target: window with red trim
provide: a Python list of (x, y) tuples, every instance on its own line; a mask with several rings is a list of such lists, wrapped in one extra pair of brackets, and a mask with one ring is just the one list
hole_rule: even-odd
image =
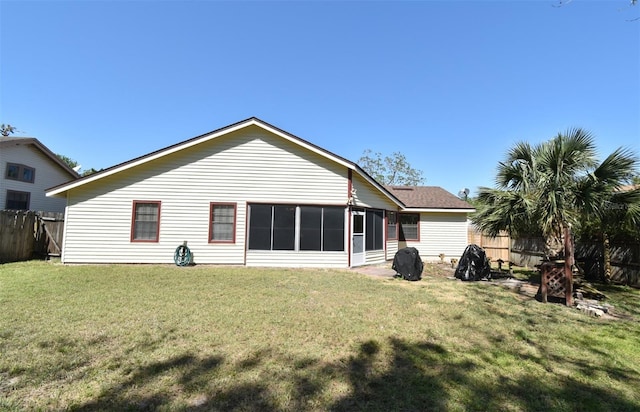
[(390, 240), (394, 240), (398, 238), (397, 212), (393, 211), (388, 211), (387, 214), (387, 239)]
[(157, 242), (159, 238), (160, 210), (160, 201), (134, 201), (133, 205), (131, 239), (131, 241), (140, 242)]
[(209, 243), (210, 242), (235, 243), (236, 213), (237, 208), (235, 203), (215, 203), (211, 202), (210, 207)]
[(404, 241), (411, 240), (415, 241), (419, 240), (419, 228), (420, 214), (410, 214), (400, 213), (399, 216), (399, 225), (400, 227), (399, 240)]

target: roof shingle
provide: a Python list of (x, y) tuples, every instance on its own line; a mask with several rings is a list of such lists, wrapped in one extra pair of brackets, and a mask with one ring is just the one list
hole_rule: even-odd
[(474, 209), (474, 207), (438, 186), (386, 186), (384, 187), (405, 204), (406, 208), (429, 208), (452, 209)]

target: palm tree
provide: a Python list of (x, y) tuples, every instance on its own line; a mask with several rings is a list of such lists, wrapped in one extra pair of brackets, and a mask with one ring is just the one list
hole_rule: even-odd
[(480, 188), (478, 198), (479, 208), (472, 220), (483, 232), (495, 236), (499, 231), (506, 230), (511, 236), (540, 235), (545, 238), (545, 254), (548, 259), (557, 258), (563, 251), (563, 236), (566, 228), (577, 228), (587, 215), (596, 217), (603, 228), (611, 222), (611, 204), (618, 205), (618, 211), (625, 210), (625, 220), (640, 221), (640, 191), (620, 192), (620, 188), (637, 174), (638, 159), (630, 150), (619, 148), (599, 164), (593, 136), (578, 127), (559, 134), (549, 141), (533, 146), (525, 142), (516, 143), (508, 152), (505, 160), (499, 163), (496, 179), (496, 188)]
[[(578, 200), (583, 212), (581, 218), (581, 230), (584, 235), (594, 235), (599, 238), (602, 244), (604, 271), (604, 281), (608, 283), (611, 279), (612, 270), (611, 265), (610, 236), (618, 234), (640, 238), (639, 230), (640, 226), (640, 185), (635, 184), (637, 176), (630, 175), (638, 161), (631, 151), (623, 149), (618, 149), (610, 155), (589, 175), (582, 178), (578, 185), (578, 191), (581, 195)], [(624, 182), (630, 182), (630, 185), (624, 186)]]

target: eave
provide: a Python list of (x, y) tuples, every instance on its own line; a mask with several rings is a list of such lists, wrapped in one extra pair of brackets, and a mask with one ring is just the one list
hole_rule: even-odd
[(471, 209), (449, 208), (405, 208), (401, 210), (401, 212), (410, 213), (468, 213), (472, 213), (476, 211), (476, 209)]

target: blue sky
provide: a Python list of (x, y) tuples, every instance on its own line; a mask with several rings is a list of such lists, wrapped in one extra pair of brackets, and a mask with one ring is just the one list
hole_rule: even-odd
[(254, 116), (355, 162), (367, 149), (387, 155), (400, 151), (414, 167), (423, 171), (427, 184), (441, 186), (453, 193), (464, 187), (493, 186), (496, 166), (516, 141), (542, 142), (574, 126), (591, 131), (603, 156), (622, 145), (640, 153), (640, 19), (640, 5), (630, 6), (627, 0), (590, 1), (574, 0), (559, 8), (557, 0), (513, 1), (285, 1), (14, 1), (0, 0), (0, 122), (17, 126), (20, 135), (37, 137), (53, 151), (75, 159), (86, 169), (107, 167)]

